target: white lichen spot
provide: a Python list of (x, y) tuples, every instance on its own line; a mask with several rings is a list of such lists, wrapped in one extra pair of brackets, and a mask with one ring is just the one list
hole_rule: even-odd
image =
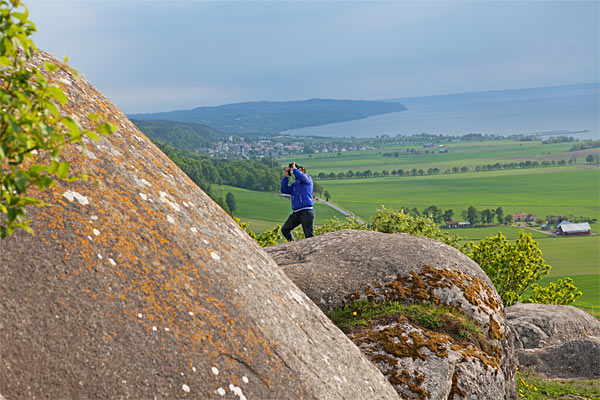
[(87, 236), (87, 238), (91, 241), (93, 241), (93, 238), (91, 236)]
[(147, 194), (143, 193), (139, 193), (140, 196), (145, 202), (148, 198)]
[(167, 216), (167, 221), (172, 224), (176, 223), (175, 222), (175, 219), (170, 215)]
[(95, 215), (93, 215), (89, 218), (93, 221), (97, 221), (98, 219), (99, 218)]
[(292, 290), (290, 290), (289, 293), (294, 300), (305, 307), (307, 309), (309, 309), (308, 305), (304, 302), (304, 300), (300, 294)]
[(184, 207), (188, 208), (189, 206), (187, 202), (185, 201), (183, 201), (182, 205), (183, 203)]
[(149, 187), (153, 186), (145, 179), (141, 179), (141, 183)]
[(153, 331), (157, 331), (158, 328), (155, 326), (153, 326), (152, 329)]
[(195, 314), (192, 312), (188, 312), (189, 315), (192, 316)]
[(59, 78), (58, 81), (67, 85), (71, 85), (71, 82), (68, 80), (64, 78)]
[(247, 284), (248, 288), (252, 289), (252, 285), (251, 284)]
[(215, 252), (211, 252), (210, 254), (213, 259), (216, 260), (220, 260), (220, 256)]
[(196, 372), (196, 367), (192, 367), (192, 371), (195, 372)]
[(110, 260), (108, 260), (111, 265), (116, 266), (116, 262), (111, 258), (108, 259)]
[(182, 390), (187, 393), (191, 392), (190, 391), (190, 389), (188, 385), (184, 384), (182, 386)]
[(202, 239), (202, 240), (204, 244), (208, 244), (208, 241), (204, 239)]
[(218, 375), (219, 373), (219, 372), (218, 368), (217, 368), (213, 366), (212, 368), (211, 366), (211, 370), (213, 374)]
[(167, 327), (164, 328), (165, 331), (169, 331), (170, 329)]
[(138, 312), (137, 317), (141, 319), (142, 317), (143, 319), (143, 314), (141, 313), (139, 313)]
[(65, 197), (71, 202), (75, 200), (76, 200), (82, 205), (88, 205), (89, 203), (88, 198), (74, 191), (68, 190), (62, 195)]
[(95, 236), (99, 236), (100, 232), (98, 229), (93, 229), (93, 232)]
[(254, 269), (251, 265), (247, 264), (247, 268), (252, 271)]
[(249, 379), (245, 376), (244, 377), (243, 375), (242, 380), (245, 384), (249, 383)]
[(198, 232), (197, 228), (193, 227), (192, 226), (191, 230), (193, 233), (197, 233)]
[(232, 392), (242, 400), (246, 400), (246, 398), (241, 388), (232, 384), (230, 384), (229, 387)]
[(101, 259), (103, 259), (103, 256), (100, 254), (98, 254), (98, 258)]
[(220, 386), (217, 390), (217, 392), (220, 396), (224, 396), (226, 393), (225, 389), (224, 389), (221, 387)]

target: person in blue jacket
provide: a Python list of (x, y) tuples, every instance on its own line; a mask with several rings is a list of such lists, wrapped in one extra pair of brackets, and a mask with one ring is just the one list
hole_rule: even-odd
[[(288, 242), (294, 240), (293, 236), (291, 232), (296, 226), (301, 225), (306, 238), (314, 237), (313, 224), (315, 215), (313, 205), (313, 184), (311, 176), (307, 174), (305, 168), (297, 165), (293, 161), (285, 170), (285, 176), (281, 183), (281, 191), (282, 193), (291, 195), (291, 203), (293, 212), (288, 218), (281, 228), (281, 232)], [(293, 174), (296, 180), (289, 186), (289, 178)]]

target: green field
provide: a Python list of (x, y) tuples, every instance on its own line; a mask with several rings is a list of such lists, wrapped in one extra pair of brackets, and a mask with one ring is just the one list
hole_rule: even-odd
[[(557, 168), (498, 171), (491, 172), (407, 177), (387, 177), (362, 179), (318, 181), (332, 196), (332, 201), (362, 218), (367, 219), (382, 205), (398, 208), (402, 206), (424, 208), (434, 205), (444, 210), (453, 209), (455, 213), (455, 218), (461, 220), (460, 212), (472, 205), (478, 209), (503, 207), (505, 214), (520, 212), (530, 213), (540, 217), (571, 214), (598, 218), (600, 213), (599, 193), (600, 187), (600, 172), (598, 168), (565, 167)], [(591, 226), (594, 231), (598, 232), (598, 221)]]
[[(444, 143), (449, 153), (437, 153), (437, 149), (427, 149), (416, 145), (404, 146), (400, 145), (373, 150), (305, 155), (293, 155), (294, 160), (306, 167), (315, 176), (320, 172), (343, 172), (370, 169), (374, 171), (420, 168), (426, 170), (431, 167), (436, 167), (444, 171), (455, 166), (459, 168), (463, 166), (472, 167), (477, 165), (488, 164), (517, 162), (531, 160), (543, 161), (562, 160), (568, 161), (572, 156), (576, 155), (578, 165), (583, 165), (586, 154), (598, 154), (599, 150), (595, 149), (572, 152), (567, 152), (573, 144), (569, 143), (542, 144), (536, 141), (522, 142), (504, 140), (502, 141), (480, 141), (456, 142)], [(385, 157), (382, 153), (398, 151), (404, 151), (409, 147), (423, 152), (428, 150), (433, 152), (429, 154), (407, 155), (396, 157)], [(289, 163), (289, 157), (279, 160), (284, 165)]]

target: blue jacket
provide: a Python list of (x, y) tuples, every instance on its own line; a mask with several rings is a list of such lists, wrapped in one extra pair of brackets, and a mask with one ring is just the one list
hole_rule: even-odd
[(288, 185), (289, 177), (284, 177), (281, 183), (281, 192), (285, 194), (290, 194), (292, 199), (292, 209), (294, 211), (305, 208), (313, 207), (313, 184), (311, 176), (303, 173), (295, 167), (293, 171), (296, 180), (290, 185)]

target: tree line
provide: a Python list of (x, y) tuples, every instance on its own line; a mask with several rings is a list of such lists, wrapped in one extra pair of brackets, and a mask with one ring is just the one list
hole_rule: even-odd
[[(500, 224), (512, 222), (512, 215), (504, 216), (504, 211), (502, 207), (498, 207), (495, 209), (491, 209), (477, 210), (474, 206), (470, 206), (469, 208), (461, 212), (461, 216), (464, 220), (468, 221), (473, 225), (478, 223), (485, 224), (493, 224), (495, 220)], [(421, 210), (416, 207), (399, 207), (404, 213), (413, 217), (418, 217), (422, 216), (430, 218), (435, 224), (442, 224), (453, 219), (456, 214), (453, 209), (442, 210), (442, 209), (434, 205), (433, 205)]]
[[(419, 168), (390, 170), (376, 171), (369, 169), (362, 171), (354, 171), (350, 170), (346, 172), (331, 173), (319, 172), (315, 178), (322, 180), (337, 180), (342, 179), (365, 178), (392, 176), (413, 176), (436, 175), (442, 173), (441, 169), (437, 167), (432, 167), (427, 169)], [(577, 158), (572, 156), (568, 161), (563, 159), (558, 161), (554, 160), (534, 161), (529, 160), (518, 162), (487, 164), (478, 165), (473, 168), (466, 166), (461, 167), (455, 166), (447, 169), (443, 171), (444, 174), (463, 173), (471, 171), (477, 172), (503, 170), (515, 169), (542, 168), (571, 165), (576, 164)]]
[(573, 145), (569, 150), (570, 151), (574, 151), (588, 149), (596, 148), (600, 147), (600, 140), (585, 140), (587, 141), (578, 142)]

